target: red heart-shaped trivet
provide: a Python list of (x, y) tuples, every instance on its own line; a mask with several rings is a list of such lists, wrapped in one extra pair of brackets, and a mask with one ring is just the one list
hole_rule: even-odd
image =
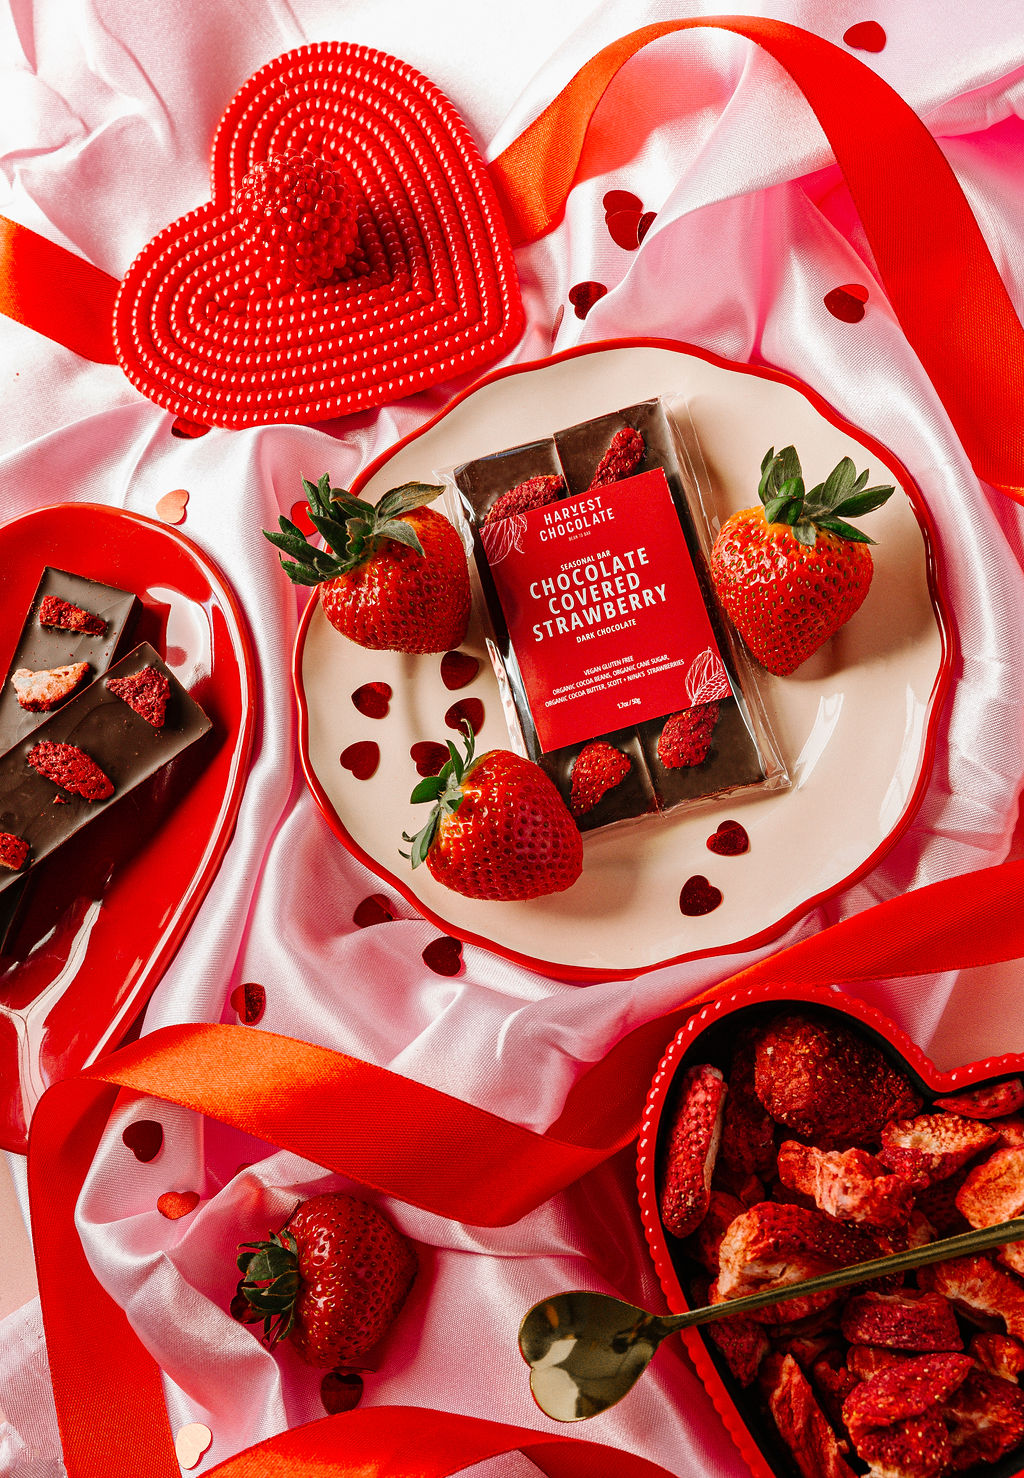
[[(507, 230), (480, 153), (451, 103), (430, 81), (400, 60), (365, 47), (328, 41), (296, 49), (270, 62), (243, 85), (222, 116), (213, 144), (211, 201), (171, 224), (146, 246), (126, 272), (115, 307), (114, 342), (123, 371), (141, 392), (182, 418), (204, 425), (240, 427), (271, 422), (307, 423), (382, 405), (444, 380), (478, 369), (504, 352), (520, 335), (524, 318)], [(358, 243), (367, 270), (320, 287), (273, 294), (261, 284), (249, 234), (232, 212), (239, 185), (254, 164), (306, 153), (342, 164), (358, 196)]]
[[(735, 1081), (752, 1049), (750, 1033), (780, 1016), (797, 1015), (856, 1036), (885, 1061), (858, 1063), (856, 1073), (844, 1068), (838, 1054), (830, 1069), (816, 1058), (807, 1064), (807, 1047), (791, 1047), (790, 1077), (778, 1051), (770, 1054), (774, 1067), (769, 1086), (778, 1113), (777, 1095), (788, 1080), (803, 1113), (818, 1096), (819, 1112), (830, 1116), (847, 1103), (869, 1102), (873, 1088), (891, 1068), (897, 1069), (922, 1105), (916, 1113), (925, 1118), (947, 1103), (954, 1114), (979, 1102), (978, 1086), (1010, 1083), (988, 1094), (990, 1140), (976, 1150), (967, 1167), (981, 1166), (991, 1154), (1003, 1157), (998, 1163), (999, 1205), (1007, 1205), (1006, 1157), (1021, 1151), (1000, 1149), (1000, 1145), (1020, 1146), (1023, 1124), (1014, 1107), (1022, 1098), (1019, 1076), (1024, 1068), (1024, 1056), (1009, 1054), (942, 1073), (888, 1017), (850, 996), (838, 997), (834, 989), (811, 986), (761, 984), (725, 992), (693, 1015), (672, 1042), (651, 1084), (638, 1141), (637, 1184), (645, 1233), (670, 1310), (678, 1314), (707, 1301), (707, 1288), (715, 1275), (719, 1240), (730, 1220), (758, 1202), (774, 1202), (779, 1189), (768, 1159), (756, 1158), (759, 1144), (773, 1162), (783, 1139), (814, 1139), (813, 1132), (797, 1135), (783, 1124), (774, 1124), (774, 1143), (760, 1134), (760, 1122)], [(779, 1379), (778, 1360), (787, 1353), (801, 1357), (812, 1399), (827, 1408), (830, 1376), (841, 1380), (852, 1349), (863, 1341), (852, 1320), (869, 1318), (888, 1303), (864, 1307), (863, 1289), (885, 1290), (870, 1282), (842, 1297), (829, 1317), (826, 1311), (800, 1325), (786, 1321), (786, 1304), (779, 1304), (779, 1321), (770, 1327), (741, 1320), (717, 1342), (708, 1328), (683, 1331), (690, 1356), (723, 1421), (755, 1478), (792, 1478), (799, 1470), (780, 1438), (762, 1392), (763, 1383)], [(696, 1231), (683, 1242), (667, 1233), (658, 1210), (664, 1179), (664, 1151), (681, 1085), (697, 1064), (709, 1064), (725, 1075), (727, 1104), (735, 1097), (731, 1145), (745, 1145), (751, 1156), (745, 1172), (720, 1144), (716, 1156), (701, 1170), (720, 1197)], [(965, 1221), (944, 1218), (942, 1192), (959, 1184), (955, 1176), (914, 1188), (915, 1201), (940, 1236), (964, 1229)], [(1018, 1440), (1014, 1451), (1005, 1454), (997, 1468), (972, 1463), (966, 1471), (970, 1478), (994, 1471), (1007, 1477), (1021, 1473), (1024, 1448)], [(984, 1282), (980, 1267), (1001, 1268), (996, 1252), (970, 1262), (970, 1286), (961, 1285), (969, 1303)], [(1018, 1281), (1002, 1267), (1004, 1304), (1015, 1323), (1019, 1316)], [(967, 1402), (977, 1396), (979, 1417), (1003, 1383), (989, 1387), (974, 1385)], [(906, 1131), (902, 1142), (919, 1145), (920, 1162), (927, 1159), (920, 1130)], [(896, 1297), (914, 1307), (913, 1274)], [(799, 1373), (791, 1370), (789, 1390), (795, 1405), (802, 1386)], [(960, 1331), (965, 1349), (978, 1324), (966, 1318)], [(751, 1199), (749, 1167), (756, 1159), (759, 1193)], [(822, 1374), (812, 1363), (826, 1349), (830, 1369)], [(1021, 1403), (1015, 1380), (1006, 1386), (1007, 1400)], [(805, 1404), (798, 1428), (810, 1427), (814, 1416)], [(865, 1224), (832, 1220), (827, 1225), (857, 1229)], [(875, 1343), (883, 1346), (887, 1336), (879, 1324)], [(1002, 1320), (986, 1322), (1003, 1336)], [(902, 1348), (900, 1354), (922, 1353), (912, 1338), (914, 1349)], [(722, 1219), (720, 1230), (708, 1227), (717, 1214)], [(758, 1328), (767, 1336), (759, 1353)], [(723, 1354), (723, 1346), (732, 1348), (729, 1363)], [(788, 1256), (800, 1258), (791, 1242)], [(954, 1349), (953, 1343), (942, 1342), (942, 1350)], [(715, 1327), (725, 1332), (732, 1320)], [(814, 1470), (826, 1472), (824, 1459)], [(787, 1208), (776, 1205), (776, 1212), (785, 1215)], [(730, 1366), (739, 1368), (744, 1384)], [(802, 1098), (799, 1083), (808, 1089)]]

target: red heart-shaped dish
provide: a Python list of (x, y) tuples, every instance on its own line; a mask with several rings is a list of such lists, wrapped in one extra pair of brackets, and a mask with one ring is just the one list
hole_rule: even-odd
[[(638, 1190), (645, 1233), (669, 1307), (679, 1313), (713, 1299), (720, 1285), (728, 1298), (905, 1246), (970, 1228), (952, 1198), (966, 1178), (963, 1207), (978, 1226), (1009, 1218), (1024, 1199), (1024, 1121), (1020, 1113), (1022, 1056), (1004, 1056), (942, 1072), (881, 1012), (824, 988), (761, 986), (723, 995), (695, 1014), (670, 1045), (650, 1088), (638, 1145)], [(897, 1289), (887, 1280), (819, 1298), (813, 1310), (798, 1299), (755, 1316), (684, 1331), (683, 1336), (701, 1379), (755, 1478), (851, 1478), (865, 1467), (915, 1478), (941, 1478), (951, 1473), (1004, 1478), (1024, 1472), (1024, 1282), (993, 1253), (909, 1274)], [(884, 1226), (894, 1194), (907, 1204)], [(848, 1239), (874, 1248), (849, 1256)], [(960, 1159), (941, 1161), (955, 1139)], [(850, 1156), (855, 1122), (861, 1155)]]
[[(143, 394), (190, 422), (239, 428), (270, 421), (307, 423), (381, 405), (482, 366), (513, 344), (524, 326), (519, 288), (505, 224), (479, 151), (449, 100), (424, 76), (389, 55), (346, 43), (321, 43), (286, 52), (252, 76), (229, 103), (212, 146), (212, 200), (173, 223), (147, 244), (125, 274), (115, 308), (114, 333), (118, 358), (126, 375)], [(248, 229), (232, 214), (236, 191), (253, 165), (304, 153), (338, 162), (355, 187), (361, 272), (311, 288), (269, 293), (260, 276)]]

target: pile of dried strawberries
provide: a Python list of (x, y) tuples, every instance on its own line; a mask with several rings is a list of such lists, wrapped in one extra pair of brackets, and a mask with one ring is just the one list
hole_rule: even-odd
[[(872, 1040), (828, 1014), (795, 1008), (761, 1021), (738, 1034), (727, 1072), (706, 1062), (683, 1070), (659, 1169), (661, 1219), (707, 1274), (690, 1288), (692, 1299), (716, 1302), (786, 1285), (850, 1264), (1020, 1215), (1024, 1209), (1024, 1086), (1018, 1078), (929, 1103)], [(767, 1409), (803, 1478), (852, 1478), (866, 1467), (873, 1478), (939, 1478), (1000, 1458), (1024, 1440), (1024, 1244), (1012, 1244), (994, 1253), (958, 1259), (856, 1287), (788, 1300), (753, 1314), (705, 1326), (733, 1375)]]

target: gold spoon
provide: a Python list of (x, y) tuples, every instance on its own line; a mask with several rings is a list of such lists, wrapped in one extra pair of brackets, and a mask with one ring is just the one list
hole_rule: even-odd
[(589, 1291), (565, 1292), (542, 1299), (529, 1310), (520, 1327), (518, 1347), (531, 1368), (530, 1385), (536, 1402), (549, 1417), (565, 1422), (589, 1418), (609, 1409), (627, 1394), (647, 1366), (662, 1340), (676, 1331), (726, 1318), (740, 1316), (779, 1302), (982, 1251), (989, 1248), (1024, 1239), (1023, 1217), (840, 1269), (779, 1288), (669, 1316), (659, 1316), (611, 1296)]

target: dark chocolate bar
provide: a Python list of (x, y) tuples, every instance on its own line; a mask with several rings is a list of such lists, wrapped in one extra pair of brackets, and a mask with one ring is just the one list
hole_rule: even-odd
[[(141, 606), (135, 595), (55, 568), (45, 567), (31, 603), (0, 692), (0, 754), (9, 749), (48, 718), (48, 713), (25, 710), (20, 704), (10, 678), (17, 669), (48, 670), (85, 661), (91, 669), (85, 679), (86, 685), (104, 672), (125, 646)], [(88, 611), (105, 623), (103, 633), (97, 635), (40, 625), (39, 608), (49, 595)]]
[[(48, 856), (93, 819), (142, 784), (211, 729), (210, 720), (148, 644), (143, 643), (63, 706), (0, 758), (0, 829), (24, 838), (30, 848), (28, 869)], [(28, 761), (29, 751), (42, 742), (72, 745), (86, 753), (113, 783), (113, 793), (108, 799), (88, 801), (39, 774)], [(150, 665), (166, 675), (172, 688), (163, 728), (155, 728), (106, 687), (109, 678), (131, 677)], [(0, 897), (20, 884), (26, 870), (0, 875)]]

